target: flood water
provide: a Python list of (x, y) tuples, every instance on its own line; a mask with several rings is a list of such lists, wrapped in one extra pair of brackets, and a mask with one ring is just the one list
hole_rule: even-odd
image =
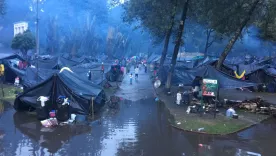
[[(272, 119), (249, 129), (234, 135), (228, 136), (217, 136), (199, 135), (180, 131), (171, 127), (167, 120), (167, 113), (162, 106), (155, 103), (153, 98), (149, 98), (133, 102), (125, 100), (121, 102), (119, 110), (112, 110), (104, 112), (101, 118), (87, 125), (82, 125), (64, 126), (53, 129), (43, 129), (40, 124), (33, 115), (28, 115), (25, 113), (17, 113), (7, 104), (5, 104), (5, 109), (0, 116), (0, 155), (9, 156), (19, 155), (27, 156), (31, 155), (35, 156), (54, 155), (58, 156), (61, 155), (84, 156), (89, 155), (94, 156), (111, 156), (115, 155), (124, 156), (257, 156), (257, 152), (263, 156), (276, 156), (276, 150), (275, 146), (276, 138), (276, 120)], [(252, 151), (251, 155), (247, 153)]]

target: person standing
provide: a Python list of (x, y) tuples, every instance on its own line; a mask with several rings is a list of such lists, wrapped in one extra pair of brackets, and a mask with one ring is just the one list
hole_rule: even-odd
[(130, 83), (132, 86), (132, 82), (133, 76), (131, 72), (130, 77)]
[(88, 80), (90, 80), (91, 82), (92, 74), (90, 70), (89, 70), (87, 74), (88, 78)]
[(147, 66), (148, 65), (144, 64), (145, 69), (145, 73), (147, 73)]
[(136, 66), (135, 71), (135, 78), (138, 79), (139, 68), (140, 67)]

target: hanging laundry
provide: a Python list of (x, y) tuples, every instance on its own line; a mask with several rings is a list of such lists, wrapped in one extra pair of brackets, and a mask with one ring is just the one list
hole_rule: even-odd
[(28, 66), (28, 64), (25, 60), (23, 63), (23, 69), (26, 69)]
[(15, 86), (19, 86), (20, 81), (18, 76), (17, 78), (16, 76), (14, 84)]
[(23, 62), (21, 61), (19, 61), (18, 66), (19, 69), (23, 69)]

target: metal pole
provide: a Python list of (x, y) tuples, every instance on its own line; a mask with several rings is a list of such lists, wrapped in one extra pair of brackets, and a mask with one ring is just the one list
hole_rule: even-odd
[(34, 55), (38, 57), (36, 57), (37, 61), (36, 59), (37, 63), (36, 61), (37, 76), (37, 83), (38, 81), (38, 63), (39, 49), (39, 13), (38, 15), (39, 11), (39, 0), (37, 0), (37, 7), (36, 11), (37, 9), (36, 18), (36, 55)]
[(93, 120), (94, 118), (94, 104), (93, 100), (94, 102), (94, 97), (92, 97), (91, 102), (91, 114)]
[(2, 96), (5, 97), (3, 86), (4, 77), (4, 73), (2, 76), (1, 74), (1, 84)]
[(36, 22), (36, 54), (39, 55), (39, 13), (38, 15), (39, 11), (39, 0), (37, 0), (37, 7)]

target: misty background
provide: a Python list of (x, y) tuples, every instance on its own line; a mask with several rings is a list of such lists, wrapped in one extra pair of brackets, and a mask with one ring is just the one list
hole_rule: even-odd
[[(39, 7), (39, 28), (40, 50), (40, 54), (68, 54), (92, 56), (100, 55), (110, 53), (116, 57), (139, 55), (139, 53), (144, 53), (149, 55), (153, 53), (157, 53), (161, 54), (163, 43), (154, 43), (154, 40), (147, 31), (141, 28), (136, 28), (136, 24), (131, 25), (124, 23), (121, 17), (124, 11), (122, 6), (110, 7), (108, 0), (95, 0), (91, 1), (71, 0), (40, 0)], [(3, 47), (10, 47), (13, 36), (13, 23), (20, 21), (27, 21), (29, 24), (29, 28), (35, 36), (36, 16), (36, 0), (6, 0), (7, 6), (6, 15), (0, 18), (0, 42)], [(258, 36), (259, 32), (256, 27), (252, 26), (244, 31), (241, 39), (235, 45), (230, 56), (243, 56), (246, 54), (261, 56), (275, 55), (276, 48), (274, 43), (260, 40)], [(204, 52), (206, 37), (206, 29), (196, 23), (194, 23), (188, 19), (187, 24), (187, 29), (185, 29), (185, 44), (181, 48), (181, 52)], [(217, 56), (222, 52), (229, 38), (224, 36), (221, 41), (216, 41), (208, 50), (208, 55)], [(172, 54), (174, 44), (172, 39), (170, 44), (168, 53)]]

